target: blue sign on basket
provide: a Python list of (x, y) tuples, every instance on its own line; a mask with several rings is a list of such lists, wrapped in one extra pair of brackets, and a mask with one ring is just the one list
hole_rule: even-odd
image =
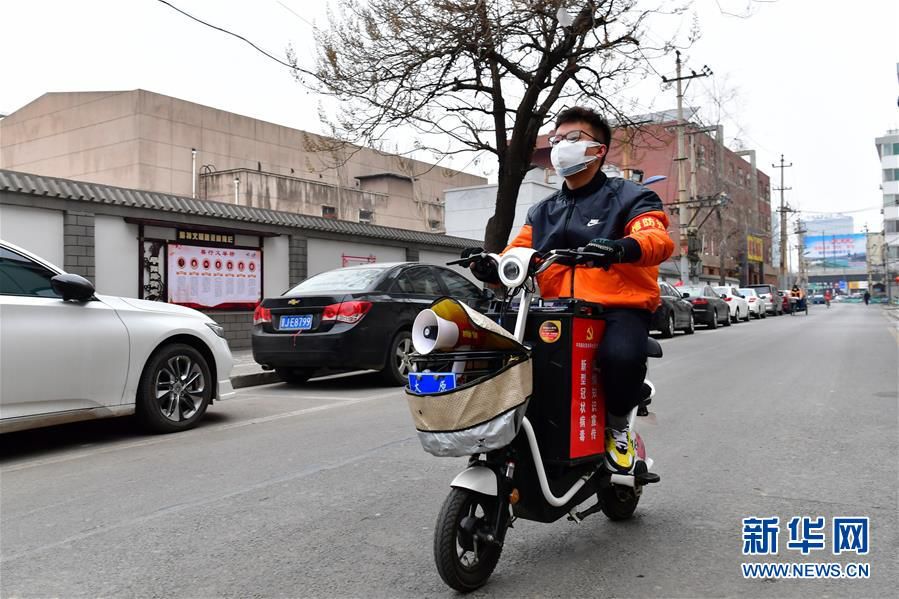
[(428, 394), (444, 392), (456, 388), (456, 373), (409, 372), (409, 387), (412, 392), (418, 394)]

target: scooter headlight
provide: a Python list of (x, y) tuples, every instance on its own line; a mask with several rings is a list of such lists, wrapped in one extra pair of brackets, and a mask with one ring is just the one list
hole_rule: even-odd
[(534, 256), (537, 252), (531, 248), (515, 247), (506, 252), (499, 261), (498, 268), (498, 273), (502, 284), (509, 289), (513, 289), (521, 286), (525, 281), (528, 275), (528, 269)]
[(521, 265), (515, 260), (507, 260), (503, 265), (502, 272), (505, 279), (512, 281), (514, 281), (518, 279), (521, 273)]

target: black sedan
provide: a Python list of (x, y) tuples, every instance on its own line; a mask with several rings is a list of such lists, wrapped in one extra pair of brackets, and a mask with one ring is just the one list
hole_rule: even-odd
[(709, 329), (715, 329), (721, 324), (726, 327), (731, 325), (729, 306), (713, 288), (707, 285), (691, 287), (684, 287), (680, 289), (684, 298), (692, 304), (694, 316), (697, 323), (705, 324)]
[(662, 331), (662, 337), (671, 338), (676, 330), (682, 330), (687, 334), (691, 334), (695, 331), (693, 309), (691, 303), (683, 299), (681, 293), (668, 283), (660, 282), (661, 305), (657, 308), (652, 317), (650, 329)]
[(267, 369), (273, 369), (284, 382), (301, 383), (317, 373), (377, 369), (388, 384), (405, 385), (408, 368), (407, 354), (411, 351), (411, 328), (416, 315), (440, 297), (447, 296), (458, 299), (479, 310), (486, 310), (493, 294), (479, 288), (463, 276), (447, 268), (417, 263), (376, 263), (339, 269), (315, 275), (278, 297), (264, 299), (255, 310), (252, 336), (254, 360)]

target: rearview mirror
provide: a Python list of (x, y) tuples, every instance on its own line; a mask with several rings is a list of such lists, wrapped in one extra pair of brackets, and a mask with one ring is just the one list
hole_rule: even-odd
[(688, 293), (682, 293), (682, 298), (686, 299), (690, 297), (690, 294)]
[(86, 301), (94, 297), (95, 289), (91, 282), (81, 276), (73, 274), (62, 274), (51, 277), (51, 285), (54, 291), (65, 300)]
[(728, 298), (727, 294), (722, 294), (720, 295), (721, 299), (726, 299)]

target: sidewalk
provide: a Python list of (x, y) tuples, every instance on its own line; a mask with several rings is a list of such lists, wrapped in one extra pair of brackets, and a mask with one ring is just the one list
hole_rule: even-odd
[(232, 386), (236, 389), (278, 382), (279, 379), (273, 371), (264, 371), (259, 364), (254, 361), (251, 350), (239, 350), (231, 352), (234, 360), (234, 364), (231, 375)]

